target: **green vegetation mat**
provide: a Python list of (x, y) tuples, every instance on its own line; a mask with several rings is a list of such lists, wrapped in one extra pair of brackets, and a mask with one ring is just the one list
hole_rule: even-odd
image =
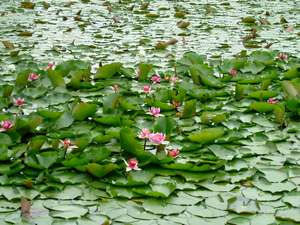
[(152, 64), (140, 63), (135, 69), (118, 62), (104, 65), (92, 72), (90, 62), (71, 60), (45, 69), (34, 65), (10, 76), (13, 80), (0, 85), (0, 162), (0, 212), (1, 224), (106, 224), (175, 224), (263, 224), (300, 224), (300, 218), (300, 122), (300, 59), (275, 51), (255, 51), (249, 54), (242, 52), (234, 58), (207, 61), (204, 57), (193, 52), (188, 52), (165, 71), (161, 72)]

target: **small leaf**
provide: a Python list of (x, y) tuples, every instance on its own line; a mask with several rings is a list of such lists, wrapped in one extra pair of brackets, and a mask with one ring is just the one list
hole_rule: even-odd
[(27, 9), (34, 9), (35, 5), (35, 3), (28, 1), (25, 1), (21, 2), (21, 7)]
[(161, 117), (157, 118), (155, 122), (154, 127), (155, 132), (161, 132), (167, 135), (170, 135), (174, 129), (176, 125), (176, 121), (173, 118), (165, 116), (166, 117)]
[(190, 24), (190, 23), (191, 22), (182, 20), (178, 22), (177, 23), (177, 27), (183, 29), (187, 28)]
[(191, 206), (187, 207), (187, 211), (192, 214), (196, 216), (198, 216), (208, 218), (222, 217), (227, 215), (229, 213), (226, 211), (220, 210), (207, 206), (205, 207), (201, 205), (197, 206)]
[(6, 49), (10, 49), (10, 50), (15, 48), (14, 44), (12, 42), (8, 41), (2, 41), (2, 43)]
[(42, 167), (47, 169), (48, 168), (55, 163), (58, 157), (57, 152), (51, 151), (47, 151), (49, 152), (43, 152), (39, 154), (36, 155), (36, 157), (38, 161), (38, 162)]
[(72, 112), (67, 111), (63, 113), (58, 119), (55, 123), (55, 127), (56, 129), (60, 129), (65, 128), (71, 126), (74, 121), (74, 119), (71, 113)]
[(140, 160), (145, 164), (156, 161), (156, 157), (151, 153), (146, 151), (144, 151), (143, 146), (135, 139), (135, 135), (133, 133), (130, 128), (122, 128), (120, 132), (120, 140), (121, 148), (135, 157), (136, 157)]
[(144, 81), (148, 80), (149, 73), (152, 71), (153, 65), (151, 64), (144, 63), (140, 63), (138, 66), (138, 77), (139, 81)]
[(193, 133), (188, 136), (189, 140), (200, 143), (205, 144), (214, 142), (217, 139), (221, 137), (225, 134), (225, 132), (223, 128), (206, 128), (208, 129), (204, 129), (198, 132)]
[(106, 175), (116, 169), (118, 167), (114, 164), (110, 164), (102, 165), (95, 163), (90, 163), (86, 166), (86, 170), (91, 174), (96, 177), (100, 178)]
[(73, 109), (72, 114), (75, 120), (82, 120), (86, 119), (86, 118), (94, 115), (97, 109), (97, 105), (88, 103), (78, 103)]
[(256, 110), (255, 111), (263, 113), (271, 112), (277, 107), (273, 104), (272, 104), (265, 102), (254, 102), (248, 107), (252, 110)]
[(174, 214), (178, 214), (184, 211), (186, 207), (182, 206), (174, 205), (170, 204), (166, 204), (165, 202), (161, 200), (152, 199), (148, 199), (143, 202), (143, 206), (145, 210), (151, 212), (155, 214), (168, 215)]
[(242, 22), (248, 24), (252, 24), (256, 22), (256, 19), (255, 18), (251, 16), (247, 16), (247, 17), (242, 18)]
[(276, 212), (275, 216), (276, 218), (286, 220), (290, 220), (296, 222), (300, 222), (300, 209), (298, 208), (284, 208), (282, 209), (278, 209)]
[(12, 140), (11, 140), (10, 136), (4, 133), (0, 133), (0, 144), (5, 145), (11, 145), (12, 144)]
[(188, 118), (194, 116), (196, 112), (196, 108), (197, 100), (193, 99), (193, 100), (186, 101), (184, 105), (184, 108), (182, 114), (182, 118)]
[(119, 72), (122, 66), (122, 64), (120, 63), (112, 63), (103, 66), (99, 68), (95, 76), (95, 78), (103, 79), (110, 78)]
[(57, 70), (49, 70), (48, 72), (48, 76), (51, 82), (53, 87), (55, 88), (56, 87), (65, 87), (65, 83), (64, 79), (61, 75)]

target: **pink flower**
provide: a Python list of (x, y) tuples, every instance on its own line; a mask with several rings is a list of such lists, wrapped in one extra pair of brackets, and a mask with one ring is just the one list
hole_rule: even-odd
[(34, 81), (38, 79), (39, 79), (40, 75), (35, 73), (31, 73), (28, 78), (28, 81)]
[(173, 158), (179, 157), (178, 156), (180, 152), (179, 149), (172, 149), (168, 151), (168, 155)]
[(149, 113), (147, 113), (153, 116), (156, 117), (162, 116), (162, 114), (160, 114), (160, 108), (152, 107), (149, 109)]
[(151, 86), (150, 85), (147, 85), (143, 86), (143, 92), (147, 94), (149, 94), (151, 91)]
[(286, 30), (288, 31), (286, 32), (293, 32), (294, 30), (293, 26), (288, 26)]
[(157, 84), (155, 83), (160, 83), (161, 79), (160, 75), (156, 74), (154, 74), (151, 78), (152, 83)]
[(1, 125), (0, 132), (4, 132), (12, 128), (13, 127), (13, 123), (12, 122), (8, 120), (3, 120), (5, 121), (2, 121), (0, 125)]
[(24, 105), (25, 101), (24, 98), (18, 98), (14, 100), (14, 102), (15, 106), (16, 106), (20, 107)]
[(54, 69), (55, 64), (53, 63), (48, 63), (47, 68), (46, 66), (46, 70), (50, 70)]
[(68, 152), (66, 153), (70, 153), (74, 149), (79, 148), (74, 144), (72, 143), (70, 139), (66, 139), (64, 140), (60, 140), (60, 147), (62, 147)]
[(179, 77), (173, 76), (169, 78), (169, 80), (172, 86), (173, 85), (174, 85), (179, 81), (178, 78)]
[(141, 170), (138, 166), (138, 162), (137, 160), (133, 158), (134, 159), (130, 159), (126, 162), (124, 159), (126, 166), (126, 172), (128, 172), (132, 170)]
[(270, 104), (277, 104), (279, 101), (275, 98), (270, 98), (266, 101)]
[(149, 136), (149, 141), (154, 142), (152, 143), (159, 145), (164, 143), (162, 142), (164, 142), (166, 138), (165, 134), (161, 133), (150, 133)]
[(152, 133), (148, 130), (150, 129), (145, 128), (144, 127), (138, 135), (138, 137), (142, 139), (146, 139), (149, 138), (149, 134)]
[(283, 61), (287, 61), (288, 59), (288, 55), (284, 53), (280, 52), (282, 53), (279, 53), (277, 57), (278, 57), (279, 60)]
[(237, 75), (238, 71), (234, 68), (232, 68), (229, 72), (229, 74), (233, 77), (235, 77)]

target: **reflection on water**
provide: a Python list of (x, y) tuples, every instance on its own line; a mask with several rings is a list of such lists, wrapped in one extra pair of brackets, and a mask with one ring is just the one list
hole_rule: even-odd
[[(258, 34), (253, 47), (271, 45), (271, 49), (276, 49), (299, 55), (300, 37), (299, 39), (300, 0), (273, 1), (263, 0), (256, 3), (252, 1), (220, 1), (194, 0), (176, 1), (156, 0), (152, 1), (147, 10), (142, 10), (140, 1), (98, 1), (94, 0), (84, 4), (78, 0), (67, 3), (63, 1), (48, 1), (51, 5), (47, 10), (40, 1), (33, 10), (20, 8), (20, 1), (14, 1), (2, 0), (0, 4), (0, 40), (10, 40), (17, 49), (11, 50), (0, 47), (2, 74), (9, 64), (23, 60), (45, 62), (52, 61), (60, 61), (74, 58), (91, 60), (95, 62), (103, 62), (120, 61), (131, 64), (141, 61), (150, 61), (163, 66), (170, 59), (177, 58), (185, 51), (191, 50), (214, 57), (232, 55), (244, 49), (242, 38), (250, 34), (251, 29), (256, 29)], [(174, 17), (175, 9), (186, 12), (185, 21), (190, 21), (190, 26), (186, 29), (180, 29), (175, 25), (182, 19)], [(166, 41), (174, 37), (179, 41), (162, 52), (154, 49), (155, 45), (158, 41)], [(247, 26), (241, 22), (242, 17), (254, 15), (257, 25)], [(158, 14), (159, 18), (150, 18), (146, 16), (149, 12), (153, 14)], [(21, 36), (24, 31), (32, 32), (32, 36)], [(11, 56), (16, 54), (20, 49), (19, 56)]]

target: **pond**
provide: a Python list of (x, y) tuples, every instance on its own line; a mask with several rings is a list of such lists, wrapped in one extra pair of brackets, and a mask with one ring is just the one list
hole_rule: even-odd
[(74, 1), (29, 1), (2, 0), (0, 6), (0, 105), (0, 224), (101, 225), (218, 225), (265, 224), (291, 225), (300, 223), (300, 48), (300, 1), (210, 1), (198, 0), (168, 1), (164, 0), (144, 1), (123, 0), (115, 1), (80, 0)]
[[(60, 1), (38, 1), (33, 9), (25, 9), (21, 7), (21, 1), (3, 0), (0, 4), (0, 40), (11, 41), (16, 49), (8, 50), (1, 46), (0, 50), (2, 74), (6, 71), (8, 65), (22, 61), (46, 63), (53, 61), (59, 62), (69, 59), (89, 60), (95, 63), (120, 61), (129, 65), (142, 61), (152, 62), (159, 66), (165, 66), (169, 60), (178, 59), (185, 51), (193, 51), (211, 57), (227, 57), (237, 53), (244, 49), (251, 50), (270, 46), (270, 48), (299, 55), (300, 1), (281, 0), (274, 1), (264, 0), (257, 2), (250, 2), (246, 0), (232, 1), (213, 1), (201, 0), (177, 1), (155, 0), (148, 5), (141, 1), (72, 1), (68, 2)], [(168, 41), (175, 38), (177, 42), (163, 50), (158, 50), (154, 47), (161, 41)], [(246, 17), (251, 17), (256, 20), (249, 23), (241, 22)], [(251, 39), (252, 30), (256, 30), (256, 37)], [(184, 23), (189, 23), (189, 26), (185, 27)]]

